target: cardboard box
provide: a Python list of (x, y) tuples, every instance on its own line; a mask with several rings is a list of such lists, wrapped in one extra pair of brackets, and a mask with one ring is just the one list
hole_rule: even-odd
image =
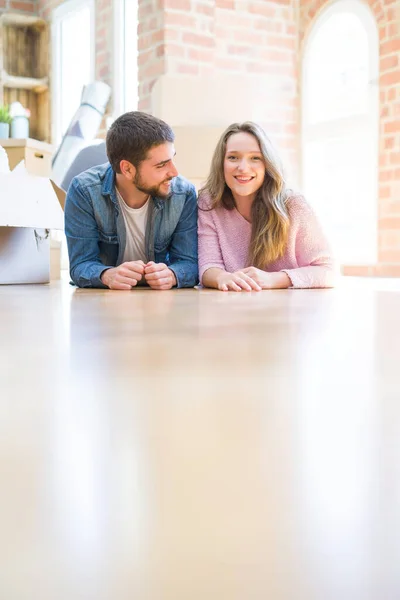
[(0, 172), (0, 284), (48, 283), (50, 279), (50, 229), (64, 229), (63, 207), (66, 194), (46, 178), (34, 176), (28, 173), (22, 162), (11, 172), (4, 168), (4, 161), (3, 168)]
[(18, 139), (10, 138), (6, 140), (0, 140), (0, 144), (5, 150), (8, 156), (10, 168), (13, 169), (23, 160), (27, 170), (30, 174), (45, 177), (51, 177), (53, 147), (50, 144), (29, 138), (25, 139)]
[(174, 126), (176, 156), (175, 163), (180, 174), (187, 178), (195, 185), (197, 189), (203, 185), (209, 175), (212, 157), (218, 141), (225, 129), (224, 127)]

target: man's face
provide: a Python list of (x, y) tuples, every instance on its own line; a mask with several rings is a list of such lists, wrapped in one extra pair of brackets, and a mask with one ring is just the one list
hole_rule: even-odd
[(168, 198), (170, 191), (170, 184), (172, 179), (179, 174), (174, 163), (175, 149), (173, 143), (167, 142), (152, 148), (149, 152), (146, 159), (142, 161), (136, 171), (133, 182), (137, 189), (144, 193), (162, 198)]

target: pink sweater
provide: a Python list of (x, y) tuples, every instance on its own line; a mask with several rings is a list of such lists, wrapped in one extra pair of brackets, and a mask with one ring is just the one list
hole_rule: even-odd
[[(290, 279), (294, 288), (316, 288), (333, 287), (335, 276), (334, 264), (329, 246), (314, 212), (301, 195), (293, 195), (288, 200), (287, 205), (290, 221), (289, 235), (286, 251), (282, 258), (266, 266), (265, 271), (272, 272), (282, 271), (286, 272)], [(251, 225), (236, 209), (230, 210), (220, 208), (209, 211), (200, 209), (209, 206), (209, 201), (203, 193), (199, 199), (198, 231), (199, 237), (199, 260), (200, 282), (205, 271), (212, 267), (219, 267), (231, 273), (247, 266), (247, 257), (251, 236)]]

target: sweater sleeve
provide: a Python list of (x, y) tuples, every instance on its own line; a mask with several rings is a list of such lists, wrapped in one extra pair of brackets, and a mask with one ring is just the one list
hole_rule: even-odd
[(293, 288), (329, 288), (335, 286), (336, 270), (330, 247), (314, 211), (302, 196), (297, 196), (290, 200), (289, 209), (291, 224), (294, 230), (296, 259), (299, 267), (292, 269), (281, 269), (289, 276)]
[(199, 268), (199, 278), (201, 283), (204, 272), (211, 267), (225, 269), (219, 239), (217, 228), (213, 216), (214, 210), (209, 210), (209, 201), (204, 193), (200, 193), (198, 201), (198, 246)]

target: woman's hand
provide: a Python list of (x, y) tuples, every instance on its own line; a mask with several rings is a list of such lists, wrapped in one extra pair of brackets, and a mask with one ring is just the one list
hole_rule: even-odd
[(243, 271), (238, 271), (234, 273), (230, 273), (224, 271), (218, 276), (217, 281), (217, 289), (224, 291), (235, 291), (239, 292), (244, 291), (261, 291), (261, 287), (251, 276), (247, 274)]
[(246, 275), (259, 285), (261, 289), (284, 289), (289, 287), (292, 285), (291, 281), (289, 277), (286, 273), (282, 271), (276, 272), (267, 272), (252, 266), (243, 269), (238, 273), (242, 273)]

